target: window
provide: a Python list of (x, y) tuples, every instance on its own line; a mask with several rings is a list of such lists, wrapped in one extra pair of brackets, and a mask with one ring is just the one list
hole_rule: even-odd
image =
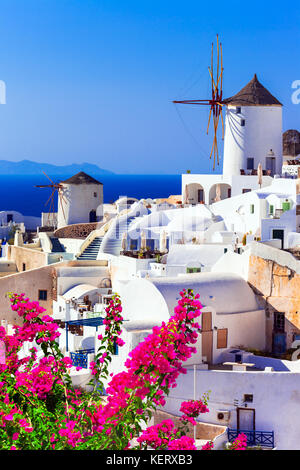
[(243, 128), (245, 125), (245, 119), (241, 119), (240, 124)]
[(241, 107), (236, 107), (236, 114), (240, 114), (241, 112)]
[(283, 212), (290, 210), (290, 202), (288, 201), (286, 201), (282, 203), (282, 208)]
[(250, 207), (250, 214), (254, 214), (254, 204), (251, 204)]
[(251, 189), (243, 188), (242, 191), (243, 194), (249, 192), (251, 192)]
[(94, 196), (96, 199), (97, 195), (97, 192), (94, 192)]
[(24, 262), (22, 265), (22, 271), (26, 271), (26, 265)]
[(247, 403), (252, 403), (253, 401), (253, 395), (251, 394), (245, 394), (244, 397), (244, 402)]
[(254, 158), (250, 157), (252, 158), (247, 158), (247, 170), (253, 170), (254, 168)]
[(189, 273), (196, 273), (201, 272), (201, 268), (199, 267), (193, 268), (195, 267), (188, 267), (186, 272)]
[(38, 300), (46, 301), (47, 299), (47, 290), (39, 290), (38, 296)]
[(283, 312), (274, 312), (274, 326), (273, 324), (274, 331), (279, 332), (284, 332), (285, 330), (285, 316)]
[(7, 225), (8, 223), (13, 221), (13, 214), (7, 214)]
[(274, 213), (274, 205), (270, 205), (269, 207), (269, 211), (270, 215), (273, 215)]
[(218, 329), (217, 332), (217, 349), (220, 349), (227, 348), (227, 342), (228, 330), (226, 329)]

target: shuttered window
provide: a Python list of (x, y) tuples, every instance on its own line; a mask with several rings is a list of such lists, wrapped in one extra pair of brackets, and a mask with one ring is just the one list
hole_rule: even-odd
[(228, 329), (218, 329), (217, 332), (217, 349), (227, 348), (227, 343)]

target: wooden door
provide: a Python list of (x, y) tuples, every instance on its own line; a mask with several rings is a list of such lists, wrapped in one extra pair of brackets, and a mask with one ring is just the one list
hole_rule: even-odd
[(255, 429), (255, 409), (249, 408), (237, 408), (237, 426), (238, 430), (247, 431), (254, 431)]
[(210, 312), (204, 312), (201, 314), (202, 320), (202, 332), (205, 331), (211, 331), (212, 329), (212, 313)]
[(210, 363), (212, 362), (213, 354), (213, 340), (212, 319), (212, 313), (210, 312), (203, 312), (201, 316), (202, 318), (202, 356), (204, 356), (207, 358), (207, 362)]

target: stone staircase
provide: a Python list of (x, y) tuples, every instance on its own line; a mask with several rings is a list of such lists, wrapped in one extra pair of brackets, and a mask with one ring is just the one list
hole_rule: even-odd
[(122, 239), (123, 233), (128, 231), (128, 228), (131, 223), (136, 217), (132, 216), (133, 217), (128, 217), (125, 221), (119, 222), (117, 222), (114, 236), (110, 236), (106, 241), (105, 247), (103, 250), (104, 253), (111, 254), (116, 256), (120, 255), (120, 253), (122, 250)]
[(103, 238), (101, 237), (95, 237), (93, 240), (81, 254), (77, 259), (80, 260), (96, 260), (98, 255)]

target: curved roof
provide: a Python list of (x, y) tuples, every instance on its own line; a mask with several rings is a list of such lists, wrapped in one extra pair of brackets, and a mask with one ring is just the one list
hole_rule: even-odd
[(151, 329), (155, 326), (159, 326), (164, 321), (168, 321), (170, 316), (167, 305), (164, 298), (153, 284), (153, 283), (145, 279), (135, 279), (135, 280), (127, 282), (124, 289), (120, 289), (123, 312), (123, 316), (127, 321), (122, 325), (127, 331), (140, 330), (147, 330)]
[(73, 287), (67, 291), (63, 294), (63, 298), (66, 300), (70, 300), (73, 298), (78, 299), (90, 293), (98, 290), (99, 288), (92, 285), (86, 284), (80, 284)]
[(103, 185), (103, 184), (84, 172), (82, 171), (75, 175), (67, 179), (68, 180), (61, 181), (61, 183), (78, 185), (83, 184), (94, 184)]
[(227, 99), (223, 100), (223, 103), (232, 105), (249, 106), (272, 106), (276, 105), (279, 106), (283, 106), (258, 80), (256, 74), (255, 74), (252, 80), (243, 88), (239, 92), (233, 96)]
[(126, 196), (123, 196), (119, 197), (115, 202), (114, 200), (115, 204), (125, 204), (129, 201), (127, 200), (131, 201), (136, 202), (139, 200), (137, 198), (133, 197)]
[(140, 330), (148, 330), (160, 325), (164, 321), (166, 322), (173, 313), (175, 307), (180, 297), (179, 292), (185, 288), (189, 288), (193, 289), (195, 294), (199, 292), (202, 305), (213, 308), (217, 314), (231, 314), (255, 311), (260, 309), (255, 296), (248, 284), (240, 275), (228, 273), (210, 272), (174, 277), (153, 279), (137, 279), (127, 282), (120, 293), (123, 307), (123, 316), (128, 321), (124, 322), (124, 327), (127, 331)]
[(170, 312), (173, 312), (179, 298), (179, 292), (184, 288), (189, 288), (193, 289), (195, 294), (199, 292), (202, 305), (214, 308), (217, 313), (224, 314), (248, 312), (258, 310), (259, 308), (255, 295), (246, 281), (239, 275), (230, 273), (214, 272), (205, 272), (197, 274), (179, 276), (175, 278), (159, 278), (151, 281), (164, 298), (168, 306)]
[(171, 212), (172, 220), (168, 223), (167, 227), (169, 232), (180, 231), (202, 231), (207, 229), (212, 223), (212, 215), (205, 205), (198, 205), (200, 206), (186, 208), (181, 210), (179, 209), (174, 210)]

